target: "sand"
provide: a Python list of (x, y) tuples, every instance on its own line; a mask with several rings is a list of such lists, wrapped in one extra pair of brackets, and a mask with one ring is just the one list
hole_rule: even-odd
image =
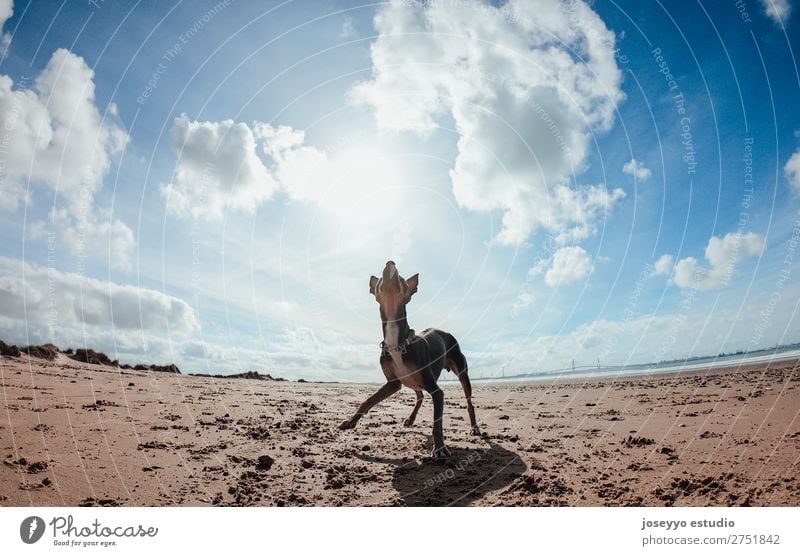
[(54, 362), (24, 356), (0, 358), (0, 458), (0, 506), (122, 505), (127, 506), (281, 505), (370, 506), (434, 505), (701, 506), (800, 506), (800, 361), (666, 376), (550, 382), (474, 382), (474, 398), (483, 437), (469, 436), (466, 408), (458, 383), (446, 384), (445, 435), (453, 457), (441, 463), (430, 459), (432, 406), (427, 396), (414, 427), (401, 424), (413, 408), (414, 394), (406, 388), (364, 417), (356, 430), (340, 431), (337, 427), (378, 385), (321, 384), (199, 377), (134, 371), (80, 363), (59, 354)]

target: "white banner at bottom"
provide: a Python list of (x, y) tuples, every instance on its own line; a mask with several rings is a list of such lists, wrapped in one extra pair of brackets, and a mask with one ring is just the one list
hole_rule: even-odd
[(60, 508), (0, 508), (0, 543), (4, 554), (68, 554), (117, 555), (167, 552), (216, 555), (254, 549), (265, 554), (283, 554), (350, 551), (407, 556), (417, 550), (427, 553), (439, 548), (453, 554), (498, 553), (507, 550), (523, 554), (540, 554), (544, 551), (584, 550), (618, 554), (667, 553), (678, 550), (706, 554), (800, 554), (800, 508)]

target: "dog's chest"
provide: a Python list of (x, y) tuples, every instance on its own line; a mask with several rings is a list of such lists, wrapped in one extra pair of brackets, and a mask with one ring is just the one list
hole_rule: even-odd
[(394, 367), (396, 378), (402, 382), (400, 383), (406, 384), (408, 380), (413, 374), (408, 368), (405, 364), (400, 353), (392, 351), (390, 355), (394, 364)]
[[(413, 389), (420, 389), (420, 382), (417, 369), (414, 365), (408, 365), (403, 360), (402, 354), (398, 351), (392, 350), (389, 353), (393, 363), (395, 378), (405, 385)], [(386, 336), (385, 340), (388, 345), (395, 346), (399, 345), (399, 329), (397, 325), (393, 323), (389, 323), (386, 327)]]

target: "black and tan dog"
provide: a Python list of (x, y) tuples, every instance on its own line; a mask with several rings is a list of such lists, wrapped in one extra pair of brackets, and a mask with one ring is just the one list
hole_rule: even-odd
[(465, 394), (472, 435), (480, 435), (472, 402), (471, 384), (467, 372), (467, 362), (455, 338), (449, 333), (434, 329), (427, 329), (418, 335), (409, 327), (406, 316), (406, 305), (417, 290), (418, 284), (418, 274), (405, 279), (400, 276), (393, 261), (388, 261), (380, 279), (374, 276), (370, 277), (370, 291), (375, 297), (380, 306), (384, 340), (381, 345), (380, 365), (388, 382), (364, 402), (353, 416), (339, 425), (340, 430), (354, 428), (361, 417), (374, 406), (400, 390), (402, 384), (416, 391), (417, 401), (411, 414), (403, 424), (408, 427), (413, 424), (423, 399), (423, 391), (427, 391), (433, 399), (434, 411), (433, 440), (433, 456), (437, 458), (446, 456), (450, 453), (444, 442), (442, 421), (444, 405), (444, 393), (436, 384), (444, 367), (458, 376)]

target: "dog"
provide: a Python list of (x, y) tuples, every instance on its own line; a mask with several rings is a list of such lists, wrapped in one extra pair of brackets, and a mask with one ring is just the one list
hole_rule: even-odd
[(467, 362), (455, 338), (447, 332), (430, 328), (417, 335), (409, 326), (406, 317), (406, 306), (418, 289), (419, 275), (415, 274), (407, 279), (401, 277), (393, 261), (387, 261), (381, 277), (371, 276), (369, 284), (370, 292), (379, 304), (384, 338), (381, 347), (380, 365), (387, 381), (381, 388), (361, 404), (354, 415), (339, 425), (342, 430), (354, 428), (360, 419), (373, 407), (400, 390), (403, 385), (415, 390), (417, 398), (412, 414), (404, 421), (404, 426), (412, 426), (422, 403), (424, 390), (431, 395), (434, 407), (433, 440), (432, 456), (437, 459), (449, 456), (451, 452), (444, 443), (443, 426), (444, 394), (437, 384), (441, 372), (445, 368), (457, 376), (464, 391), (472, 435), (480, 435), (472, 399), (472, 389), (468, 374)]

